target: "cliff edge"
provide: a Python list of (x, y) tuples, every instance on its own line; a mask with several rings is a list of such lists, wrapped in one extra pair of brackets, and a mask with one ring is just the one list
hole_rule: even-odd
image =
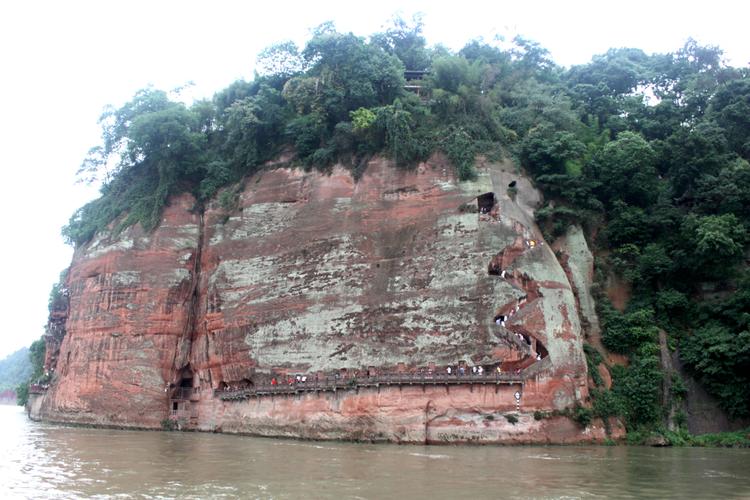
[(396, 169), (383, 159), (372, 161), (359, 182), (339, 166), (327, 173), (278, 168), (247, 178), (233, 205), (216, 201), (200, 208), (188, 194), (174, 198), (155, 231), (146, 235), (137, 225), (117, 234), (98, 234), (93, 241), (77, 249), (68, 276), (64, 332), (49, 344), (48, 367), (54, 374), (48, 391), (34, 396), (32, 417), (51, 421), (148, 428), (171, 426), (198, 430), (329, 439), (388, 440), (402, 442), (574, 442), (604, 440), (605, 434), (601, 425), (580, 428), (565, 413), (587, 399), (587, 379), (578, 303), (566, 274), (534, 223), (533, 214), (541, 196), (511, 164), (480, 161), (476, 181), (458, 182), (446, 161), (438, 155), (411, 171)]

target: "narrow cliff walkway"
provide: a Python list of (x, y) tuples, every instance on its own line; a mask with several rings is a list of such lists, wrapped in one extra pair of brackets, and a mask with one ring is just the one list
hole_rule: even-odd
[[(496, 326), (496, 335), (503, 338), (522, 353), (524, 358), (516, 365), (523, 369), (548, 357), (548, 351), (541, 341), (525, 329), (509, 323), (515, 315), (522, 314), (524, 309), (541, 296), (538, 284), (526, 274), (512, 269), (515, 260), (523, 255), (537, 251), (544, 243), (529, 234), (524, 226), (502, 214), (499, 199), (494, 193), (486, 193), (476, 198), (480, 223), (501, 223), (512, 227), (517, 236), (514, 242), (495, 255), (488, 264), (488, 274), (504, 280), (521, 293), (521, 297), (501, 307), (496, 311), (493, 320)], [(509, 185), (517, 186), (514, 179)]]
[(464, 385), (523, 385), (528, 378), (535, 373), (527, 370), (519, 373), (459, 374), (454, 375), (442, 374), (386, 374), (369, 377), (355, 377), (349, 378), (328, 376), (323, 378), (306, 382), (295, 382), (291, 384), (265, 384), (237, 390), (214, 390), (214, 395), (225, 401), (236, 400), (242, 400), (257, 397), (297, 394), (308, 392), (335, 392), (343, 390), (354, 390), (362, 388), (376, 388), (393, 386)]

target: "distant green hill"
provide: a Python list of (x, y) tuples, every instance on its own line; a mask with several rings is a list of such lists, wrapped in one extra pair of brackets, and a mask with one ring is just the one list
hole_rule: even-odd
[(23, 347), (0, 361), (0, 392), (9, 389), (14, 390), (20, 384), (27, 381), (30, 377), (32, 373), (32, 367), (29, 355), (29, 347)]

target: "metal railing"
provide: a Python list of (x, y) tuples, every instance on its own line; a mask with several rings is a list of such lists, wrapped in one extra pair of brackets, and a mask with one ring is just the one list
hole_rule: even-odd
[(198, 388), (178, 387), (173, 390), (171, 399), (182, 400), (188, 400), (198, 396)]
[(474, 384), (523, 384), (526, 377), (521, 373), (499, 373), (495, 372), (479, 374), (471, 373), (431, 373), (427, 372), (418, 374), (402, 373), (381, 374), (373, 376), (355, 377), (339, 377), (333, 376), (317, 377), (308, 377), (306, 383), (292, 379), (292, 382), (280, 380), (275, 384), (271, 383), (263, 383), (249, 388), (222, 390), (215, 390), (214, 394), (223, 400), (238, 400), (268, 395), (282, 394), (295, 394), (303, 392), (335, 391), (361, 388), (397, 385), (451, 385)]

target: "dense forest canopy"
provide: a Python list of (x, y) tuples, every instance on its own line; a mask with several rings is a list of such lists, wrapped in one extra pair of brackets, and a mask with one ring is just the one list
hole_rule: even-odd
[[(680, 399), (680, 381), (671, 384), (673, 395), (662, 394), (664, 374), (659, 365), (657, 335), (663, 329), (683, 360), (733, 417), (750, 417), (750, 275), (747, 270), (750, 215), (750, 76), (748, 68), (729, 67), (722, 60), (722, 50), (690, 41), (674, 53), (649, 55), (635, 48), (612, 49), (585, 64), (566, 69), (556, 65), (542, 46), (517, 36), (507, 49), (476, 39), (455, 53), (441, 46), (427, 47), (419, 18), (409, 22), (398, 19), (387, 29), (367, 39), (338, 31), (330, 22), (317, 27), (304, 48), (287, 41), (268, 48), (258, 56), (254, 80), (235, 82), (209, 99), (185, 105), (167, 93), (149, 87), (118, 109), (107, 109), (101, 119), (103, 142), (89, 152), (80, 174), (103, 181), (102, 196), (78, 210), (62, 232), (69, 242), (81, 245), (114, 221), (117, 229), (136, 223), (153, 228), (170, 195), (190, 190), (201, 203), (257, 170), (284, 151), (293, 151), (297, 166), (325, 169), (338, 162), (358, 177), (374, 154), (388, 155), (398, 167), (409, 168), (439, 149), (450, 159), (461, 179), (473, 178), (475, 156), (512, 156), (545, 193), (547, 203), (536, 214), (549, 239), (562, 235), (571, 223), (585, 226), (599, 257), (600, 284), (614, 274), (632, 285), (632, 296), (624, 313), (616, 310), (598, 293), (604, 345), (612, 351), (629, 355), (630, 365), (613, 367), (614, 386), (593, 392), (595, 415), (622, 414), (630, 428), (657, 425), (665, 416), (664, 399)], [(419, 95), (405, 89), (405, 70), (425, 71)]]

